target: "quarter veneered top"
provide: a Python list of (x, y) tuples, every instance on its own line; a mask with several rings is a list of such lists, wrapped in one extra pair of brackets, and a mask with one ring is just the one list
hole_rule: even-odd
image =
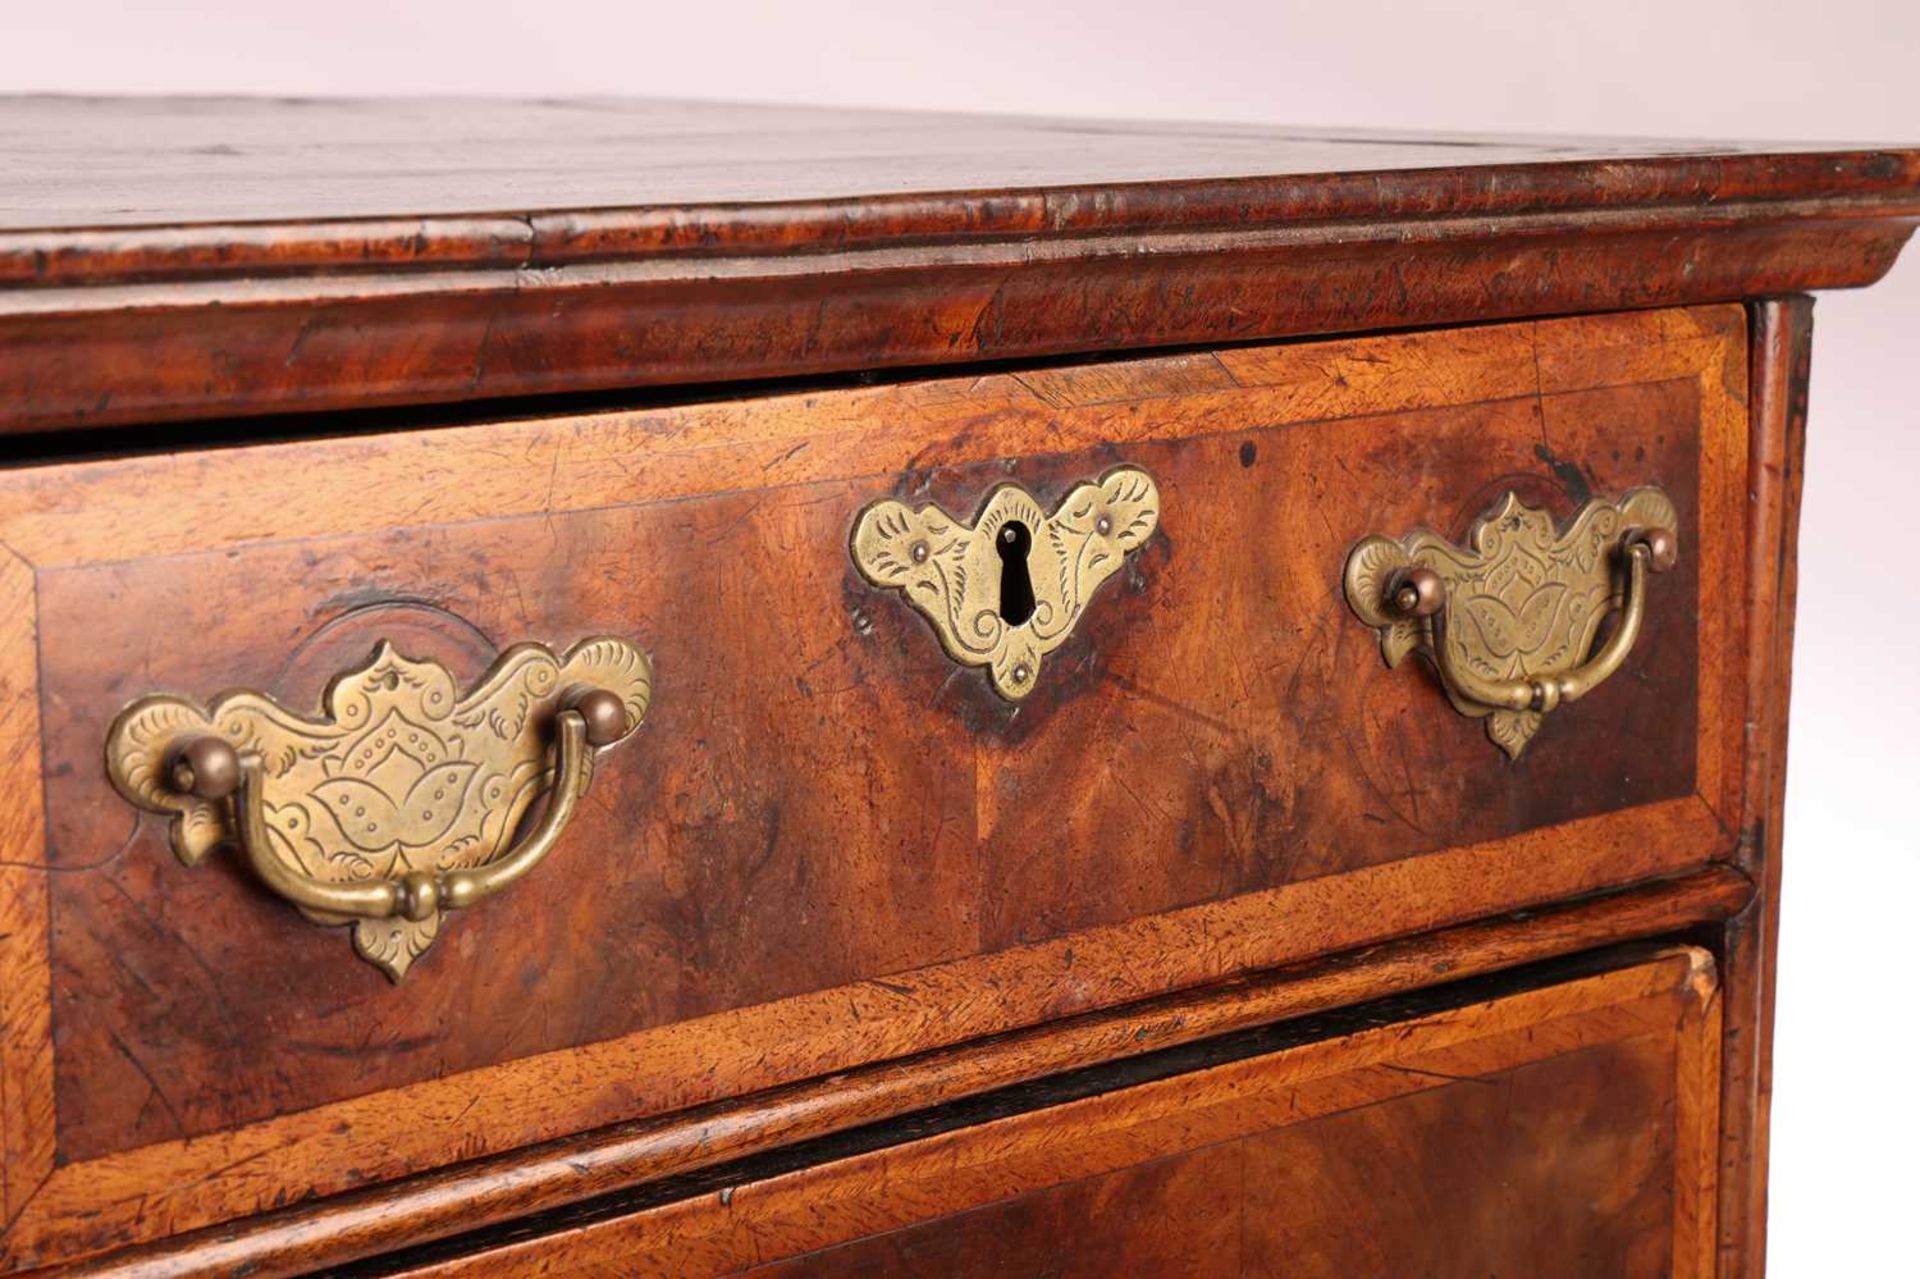
[(0, 97), (0, 431), (488, 398), (1218, 341), (1706, 301), (1871, 282), (1888, 267), (1920, 215), (1920, 151), (1909, 148), (1490, 138), (637, 101), (125, 99)]
[[(1573, 198), (1576, 181), (1591, 201), (1745, 194), (1785, 196), (1913, 189), (1915, 154), (1897, 149), (1788, 144), (1765, 146), (1646, 140), (1499, 138), (1247, 126), (1029, 118), (632, 100), (117, 98), (24, 97), (0, 100), (0, 151), (9, 178), (0, 194), (0, 229), (25, 229), (530, 213), (539, 211), (829, 201), (869, 197), (1426, 172), (1424, 184), (1380, 189), (1379, 202), (1422, 188), (1434, 209), (1476, 186), (1462, 172), (1562, 165), (1559, 203)], [(1776, 165), (1755, 156), (1832, 154), (1830, 165)]]
[[(36, 273), (18, 261), (0, 280), (51, 282), (88, 255), (56, 253), (63, 232), (112, 228), (200, 228), (229, 227), (226, 266), (260, 233), (242, 225), (407, 221), (378, 259), (486, 260), (758, 244), (1263, 224), (1301, 220), (1690, 205), (1759, 200), (1920, 201), (1920, 150), (1855, 146), (1453, 136), (1223, 125), (1029, 118), (638, 100), (320, 99), (0, 97), (0, 232), (15, 232), (0, 249), (42, 248)], [(567, 233), (547, 214), (598, 214), (592, 234)], [(365, 264), (381, 229), (365, 227), (345, 265)], [(165, 237), (150, 235), (151, 268), (164, 269)]]

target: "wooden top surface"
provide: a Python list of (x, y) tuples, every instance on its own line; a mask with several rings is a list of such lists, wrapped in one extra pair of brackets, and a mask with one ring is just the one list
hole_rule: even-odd
[(1451, 137), (1219, 125), (1048, 119), (632, 100), (88, 98), (0, 97), (0, 285), (438, 266), (526, 266), (578, 261), (1094, 234), (1258, 228), (1353, 220), (1721, 208), (1783, 201), (1856, 211), (1920, 208), (1920, 150), (1833, 146)]
[[(1573, 166), (1595, 200), (1711, 192), (1730, 178), (1777, 196), (1916, 185), (1916, 152), (1882, 148), (1589, 139), (1481, 138), (1219, 125), (1022, 118), (635, 100), (84, 98), (39, 96), (0, 99), (0, 154), (8, 177), (0, 190), (0, 229), (26, 229), (495, 214), (567, 209), (660, 208), (723, 204), (805, 202), (941, 192), (984, 192), (1425, 171), (1435, 200), (1455, 192), (1460, 171), (1496, 172), (1516, 166)], [(1854, 163), (1779, 171), (1768, 182), (1766, 156), (1809, 153), (1853, 155)], [(1660, 174), (1688, 176), (1679, 191), (1659, 185)]]
[(1733, 300), (1871, 283), (1887, 270), (1920, 219), (1920, 149), (1507, 139), (639, 101), (359, 100), (0, 98), (0, 434), (534, 397), (1266, 339)]

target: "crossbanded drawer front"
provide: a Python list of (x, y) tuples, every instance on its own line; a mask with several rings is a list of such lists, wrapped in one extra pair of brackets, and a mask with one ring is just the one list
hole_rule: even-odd
[(622, 1213), (606, 1202), (568, 1222), (520, 1224), (492, 1248), (459, 1239), (367, 1265), (365, 1274), (456, 1277), (502, 1274), (753, 1276), (757, 1279), (834, 1279), (841, 1276), (1168, 1275), (1318, 1279), (1413, 1275), (1467, 1279), (1493, 1274), (1595, 1279), (1703, 1279), (1713, 1273), (1719, 1011), (1712, 959), (1703, 951), (1674, 948), (1559, 978), (1527, 972), (1193, 1047), (982, 1101), (1041, 1106), (992, 1118), (989, 1104), (901, 1123), (896, 1136), (854, 1134), (871, 1147), (791, 1168), (716, 1169), (687, 1194)]
[[(1740, 773), (1746, 334), (1742, 311), (1721, 307), (1273, 346), (336, 439), (54, 465), (0, 474), (0, 740), (10, 762), (0, 894), (8, 1184), (35, 1187), (0, 1240), (10, 1266), (103, 1250), (466, 1159), (1449, 923), (1701, 867), (1731, 849)], [(1606, 679), (1544, 715), (1515, 755), (1412, 654), (1395, 668), (1348, 597), (1347, 558), (1366, 539), (1430, 532), (1453, 545), (1509, 501), (1564, 529), (1585, 509), (1653, 486), (1670, 506), (1677, 557), (1646, 582), (1631, 650)], [(325, 690), (358, 680), (384, 711), (414, 693), (485, 707), (501, 662), (531, 653), (561, 674), (489, 724), (491, 751), (430, 759), (400, 749), (431, 715), (410, 702), (391, 751), (340, 755), (358, 791), (313, 754), (294, 790), (244, 791), (265, 834), (236, 856), (230, 830), (183, 837), (174, 753), (149, 752), (151, 792), (109, 777), (108, 746), (130, 705), (161, 697), (204, 736), (228, 731), (215, 706), (243, 705), (315, 750), (358, 730)], [(936, 507), (959, 539), (1021, 523), (1027, 542), (960, 546), (971, 564), (1023, 564), (1030, 598), (996, 578), (993, 612), (1032, 648), (970, 649), (863, 552), (863, 516)], [(562, 792), (569, 806), (534, 866), (477, 896), (433, 787), (503, 761), (525, 785), (463, 812), (492, 859), (518, 855)], [(341, 802), (359, 824), (313, 837), (303, 874), (372, 885), (341, 894), (261, 877), (293, 809)], [(562, 768), (559, 726), (613, 698), (625, 710)], [(580, 679), (567, 654), (603, 639), (639, 657)], [(237, 811), (227, 795), (200, 805), (215, 828)], [(403, 824), (432, 866), (393, 853)]]

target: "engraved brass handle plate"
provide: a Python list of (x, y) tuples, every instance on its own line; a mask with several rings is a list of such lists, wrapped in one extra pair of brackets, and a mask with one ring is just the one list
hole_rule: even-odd
[[(1489, 736), (1512, 757), (1518, 757), (1549, 711), (1583, 696), (1621, 668), (1639, 638), (1645, 614), (1648, 572), (1669, 568), (1677, 558), (1676, 513), (1665, 493), (1651, 487), (1634, 490), (1617, 502), (1592, 500), (1564, 532), (1556, 532), (1549, 513), (1527, 507), (1512, 493), (1473, 526), (1463, 549), (1425, 530), (1396, 541), (1372, 535), (1355, 546), (1345, 566), (1345, 593), (1360, 619), (1380, 630), (1383, 656), (1391, 668), (1418, 650), (1432, 661), (1450, 700), (1462, 714), (1486, 717)], [(1611, 632), (1596, 652), (1593, 642), (1604, 619), (1618, 613)]]
[(860, 573), (876, 587), (896, 589), (930, 622), (948, 656), (962, 665), (988, 668), (993, 689), (1009, 700), (1023, 699), (1034, 689), (1043, 658), (1064, 644), (1094, 593), (1156, 529), (1160, 507), (1158, 489), (1147, 472), (1127, 466), (1073, 489), (1050, 516), (1031, 493), (1014, 483), (994, 488), (969, 526), (933, 504), (914, 509), (894, 500), (875, 501), (860, 514), (852, 537), (852, 557)]
[[(107, 769), (115, 787), (136, 806), (174, 815), (170, 841), (181, 862), (193, 866), (220, 842), (233, 842), (264, 884), (318, 924), (352, 924), (355, 950), (397, 982), (436, 938), (444, 910), (472, 905), (525, 875), (555, 847), (591, 780), (595, 753), (630, 734), (651, 702), (651, 669), (643, 652), (621, 639), (596, 637), (559, 656), (537, 643), (515, 646), (463, 697), (450, 671), (435, 661), (410, 661), (382, 643), (364, 667), (337, 676), (326, 692), (324, 719), (303, 718), (255, 691), (228, 692), (207, 708), (171, 695), (145, 698), (125, 710), (108, 733)], [(524, 816), (544, 790), (549, 802), (531, 831), (513, 841)]]

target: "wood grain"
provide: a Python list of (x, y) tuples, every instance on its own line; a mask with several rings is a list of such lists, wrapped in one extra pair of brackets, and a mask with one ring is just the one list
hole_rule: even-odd
[[(1431, 210), (1438, 192), (1476, 214), (1561, 206), (1693, 205), (1814, 195), (1911, 194), (1920, 163), (1912, 149), (1786, 143), (1430, 134), (1186, 122), (1123, 121), (629, 99), (320, 99), (0, 96), (0, 144), (15, 182), (0, 218), (4, 230), (147, 228), (248, 224), (263, 236), (272, 225), (334, 219), (360, 223), (360, 235), (327, 262), (364, 265), (374, 246), (437, 231), (434, 222), (408, 229), (378, 219), (471, 218), (468, 254), (492, 261), (494, 239), (528, 241), (530, 229), (551, 258), (563, 242), (585, 257), (633, 248), (711, 248), (716, 230), (774, 245), (833, 244), (896, 233), (891, 219), (838, 217), (835, 199), (918, 200), (917, 235), (1026, 234), (1159, 224), (1174, 198), (1160, 183), (1182, 183), (1180, 221), (1205, 224), (1310, 212), (1326, 218)], [(1243, 208), (1214, 183), (1266, 179), (1265, 203)], [(206, 268), (255, 268), (243, 239)], [(709, 222), (673, 222), (670, 210), (703, 209)], [(58, 277), (72, 262), (41, 263), (37, 278)], [(389, 260), (419, 262), (425, 254), (417, 242)], [(492, 214), (511, 222), (516, 235), (478, 220)], [(958, 217), (959, 195), (974, 195), (971, 217)], [(1117, 188), (1105, 203), (1089, 198), (1094, 188)]]
[[(55, 962), (60, 1167), (6, 1240), (20, 1259), (120, 1246), (278, 1205), (294, 1186), (319, 1195), (1216, 980), (1247, 970), (1705, 865), (1732, 844), (1719, 808), (1740, 755), (1726, 667), (1740, 664), (1722, 583), (1739, 579), (1742, 541), (1723, 516), (1744, 454), (1744, 318), (1717, 308), (1115, 363), (1098, 377), (1031, 373), (40, 468), (0, 476), (0, 536), (32, 564), (43, 660), (35, 675), (49, 759), (94, 758), (111, 716), (131, 696), (252, 684), (300, 705), (387, 630), (470, 675), (502, 643), (609, 632), (638, 636), (660, 675), (654, 717), (599, 774), (572, 841), (502, 909), (459, 918), (397, 999), (335, 936), (301, 922), (220, 864), (184, 871), (91, 769), (54, 769), (45, 789)], [(1345, 549), (1363, 533), (1433, 521), (1457, 533), (1507, 487), (1566, 515), (1584, 495), (1661, 481), (1681, 505), (1684, 558), (1656, 595), (1637, 670), (1561, 716), (1513, 767), (1412, 668), (1392, 673), (1337, 596)], [(916, 614), (859, 584), (845, 558), (846, 532), (863, 501), (897, 493), (961, 508), (1009, 472), (1050, 495), (1121, 459), (1149, 466), (1170, 500), (1160, 536), (1106, 593), (1019, 713), (950, 668)]]
[[(1772, 995), (1802, 439), (1813, 290), (1877, 280), (1920, 222), (1920, 149), (1421, 136), (646, 102), (0, 99), (0, 807), (0, 1272), (71, 1261), (118, 1275), (424, 1271), (864, 1273), (1134, 1273), (1756, 1275), (1763, 1267)], [(512, 641), (636, 638), (661, 675), (654, 718), (604, 763), (564, 847), (510, 897), (459, 917), (399, 992), (221, 858), (187, 871), (100, 776), (105, 725), (135, 695), (254, 686), (305, 710), (380, 638), (471, 678)], [(1677, 499), (1682, 550), (1628, 668), (1507, 763), (1414, 666), (1391, 672), (1338, 595), (1339, 564), (1357, 537), (1429, 526), (1453, 538), (1506, 490), (1557, 514), (1650, 481)], [(962, 513), (1008, 477), (1050, 500), (1120, 462), (1151, 470), (1166, 501), (1157, 534), (1107, 587), (1018, 709), (945, 660), (920, 616), (852, 571), (846, 533), (865, 502), (888, 496)], [(1512, 975), (1515, 965), (1688, 926), (1719, 958), (1693, 952)], [(946, 366), (958, 375), (889, 384), (865, 375)]]
[[(1039, 1259), (1067, 1252), (1064, 1237), (1048, 1232), (1070, 1195), (1097, 1206), (1071, 1233), (1120, 1258), (1186, 1240), (1188, 1262), (1205, 1275), (1437, 1275), (1702, 1276), (1712, 1216), (1712, 1161), (1690, 1166), (1689, 1134), (1714, 1121), (1710, 1042), (1720, 1033), (1711, 956), (1687, 949), (1647, 963), (1190, 1071), (771, 1175), (742, 1174), (689, 1197), (586, 1221), (465, 1255), (447, 1254), (380, 1272), (411, 1275), (554, 1274), (690, 1275), (987, 1274), (995, 1256)], [(981, 1255), (960, 1246), (988, 1234), (1006, 1237)], [(1198, 1216), (1155, 1216), (1155, 1204)], [(1238, 1228), (1216, 1235), (1222, 1213)], [(1126, 1260), (1113, 1273), (1144, 1272)]]
[(35, 695), (37, 640), (31, 568), (12, 553), (0, 550), (0, 596), (10, 603), (0, 615), (0, 763), (18, 799), (0, 805), (0, 1239), (52, 1171), (55, 1159), (54, 1053), (49, 994), (51, 967), (48, 927), (48, 883), (40, 861), (21, 858), (17, 851), (46, 846), (44, 808), (29, 798), (40, 789), (42, 752), (40, 707)]
[(1206, 1276), (1241, 1274), (1242, 1197), (1240, 1184), (1247, 1152), (1238, 1144), (1224, 1144), (1145, 1162), (1101, 1176), (1065, 1183), (916, 1227), (911, 1226), (737, 1272), (755, 1279), (869, 1279), (884, 1275), (1043, 1275), (1050, 1279), (1105, 1279), (1113, 1275)]
[[(284, 908), (232, 875), (183, 875), (158, 847), (158, 821), (127, 840), (131, 812), (90, 770), (49, 780), (53, 865), (57, 945), (62, 1151), (74, 1161), (232, 1127), (287, 1111), (1254, 892), (1695, 794), (1698, 554), (1664, 578), (1632, 683), (1613, 683), (1514, 765), (1479, 743), (1479, 725), (1437, 709), (1430, 679), (1385, 669), (1326, 572), (1368, 530), (1417, 526), (1445, 502), (1456, 530), (1511, 485), (1566, 518), (1588, 484), (1613, 492), (1653, 479), (1676, 494), (1685, 544), (1699, 545), (1697, 384), (1675, 380), (1473, 405), (1447, 415), (1352, 419), (1336, 429), (1179, 437), (1185, 397), (1154, 400), (1169, 440), (1134, 442), (1124, 459), (1155, 474), (1167, 505), (1165, 532), (1017, 711), (944, 660), (920, 619), (893, 597), (847, 585), (845, 531), (876, 487), (840, 482), (355, 538), (45, 573), (40, 592), (47, 750), (58, 759), (92, 755), (124, 701), (148, 691), (250, 686), (311, 707), (349, 645), (369, 650), (390, 624), (377, 598), (425, 601), (496, 642), (625, 633), (650, 647), (661, 685), (649, 722), (573, 826), (567, 873), (539, 876), (506, 907), (461, 917), (397, 1004), (329, 932), (289, 928)], [(999, 462), (942, 468), (918, 496), (966, 511), (1005, 471)], [(1024, 458), (1025, 481), (1055, 495), (1111, 464), (1105, 451)], [(472, 1005), (475, 981), (540, 990), (539, 1013)], [(1537, 455), (1543, 439), (1585, 462), (1572, 491)], [(1380, 478), (1359, 504), (1339, 501), (1342, 467)], [(284, 1058), (262, 1061), (251, 1027), (270, 1028)], [(167, 616), (192, 645), (156, 643), (154, 618)], [(301, 587), (261, 599), (257, 582), (296, 580)], [(1711, 850), (1682, 844), (1668, 855), (1698, 865)], [(333, 643), (287, 647), (319, 624)], [(724, 640), (766, 632), (775, 652)], [(1265, 405), (1241, 395), (1240, 412), (1261, 422)], [(584, 953), (560, 940), (576, 934), (601, 942)], [(1011, 458), (1032, 446), (1001, 436)]]
[(1749, 535), (1747, 758), (1738, 860), (1759, 888), (1755, 902), (1723, 931), (1728, 1035), (1724, 1057), (1720, 1273), (1727, 1279), (1764, 1272), (1768, 1137), (1773, 1019), (1789, 698), (1797, 571), (1797, 545), (1812, 337), (1812, 299), (1802, 297), (1765, 301), (1753, 307), (1753, 414)]
[(0, 434), (464, 401), (1267, 338), (1698, 302), (1872, 282), (1889, 267), (1920, 216), (1920, 151), (1368, 136), (1307, 131), (636, 103), (304, 102), (0, 99), (0, 158), (13, 178), (0, 236)]
[[(1615, 943), (1659, 936), (1722, 920), (1744, 907), (1752, 887), (1736, 870), (1720, 866), (1693, 876), (1262, 972), (1235, 982), (1108, 1010), (641, 1123), (623, 1126), (481, 1161), (115, 1255), (75, 1272), (121, 1279), (180, 1279), (191, 1275), (242, 1273), (261, 1279), (307, 1272), (678, 1176), (1013, 1085), (1161, 1050), (1256, 1025), (1333, 1010)], [(1711, 1109), (1702, 1128), (1682, 1134), (1705, 1149), (1705, 1169), (1713, 1172)]]
[(1681, 1073), (1674, 1065), (1677, 1044), (1650, 1036), (1604, 1044), (1510, 1069), (1474, 1075), (1433, 1090), (1320, 1118), (1245, 1142), (1243, 1156), (1245, 1238), (1241, 1266), (1220, 1273), (1323, 1279), (1376, 1275), (1470, 1276), (1492, 1274), (1663, 1278), (1697, 1272), (1674, 1264), (1673, 1207), (1698, 1203), (1698, 1191), (1676, 1186), (1675, 1134), (1649, 1121), (1674, 1101)]

